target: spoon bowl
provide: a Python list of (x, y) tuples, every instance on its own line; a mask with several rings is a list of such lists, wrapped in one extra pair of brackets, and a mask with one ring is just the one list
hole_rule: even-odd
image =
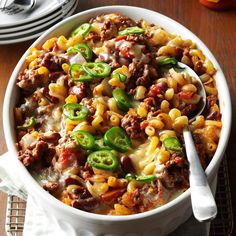
[[(189, 178), (190, 186), (191, 198), (193, 213), (195, 217), (198, 221), (203, 222), (212, 220), (216, 217), (217, 213), (217, 207), (215, 202), (214, 197), (208, 183), (207, 178), (203, 169), (200, 162), (195, 146), (191, 132), (188, 125), (184, 126), (183, 134), (187, 158), (189, 162), (189, 172), (190, 170)], [(197, 86), (198, 88), (198, 94), (202, 97), (198, 105), (199, 107), (197, 112), (189, 119), (189, 123), (193, 122), (196, 118), (198, 116), (202, 113), (206, 105), (206, 94), (204, 86), (200, 78), (191, 68), (186, 65), (182, 63), (178, 63), (178, 66), (182, 68), (191, 76), (195, 78), (198, 82)]]

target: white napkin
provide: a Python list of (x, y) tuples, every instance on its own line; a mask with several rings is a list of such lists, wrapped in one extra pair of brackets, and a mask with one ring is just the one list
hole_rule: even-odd
[(20, 178), (18, 178), (16, 169), (13, 162), (9, 160), (10, 157), (8, 153), (4, 153), (0, 158), (1, 158), (0, 163), (0, 191), (2, 191), (8, 194), (17, 196), (18, 197), (24, 200), (28, 199), (27, 198), (27, 195), (23, 185), (21, 181), (16, 181)]

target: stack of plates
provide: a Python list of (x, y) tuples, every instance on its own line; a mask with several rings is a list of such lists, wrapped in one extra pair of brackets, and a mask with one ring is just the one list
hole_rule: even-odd
[(14, 15), (9, 15), (5, 13), (0, 11), (0, 44), (8, 44), (20, 42), (28, 40), (39, 37), (44, 31), (65, 18), (72, 15), (76, 8), (79, 0), (37, 0), (35, 6), (30, 10), (25, 12), (21, 12)]

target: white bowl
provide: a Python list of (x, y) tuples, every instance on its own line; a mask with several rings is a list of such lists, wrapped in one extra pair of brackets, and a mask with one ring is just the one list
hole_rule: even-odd
[[(160, 236), (168, 234), (175, 229), (192, 214), (189, 189), (177, 198), (161, 207), (150, 211), (138, 214), (126, 216), (111, 216), (94, 214), (75, 209), (64, 204), (42, 189), (22, 164), (17, 158), (17, 151), (15, 147), (15, 136), (13, 114), (13, 109), (17, 100), (18, 90), (15, 83), (18, 74), (24, 64), (25, 59), (28, 54), (28, 50), (22, 57), (14, 70), (9, 82), (4, 100), (3, 117), (5, 136), (9, 152), (7, 156), (8, 158), (16, 168), (23, 185), (26, 190), (43, 210), (46, 211), (52, 222), (57, 223), (63, 232), (71, 232), (67, 235), (78, 235), (83, 236), (102, 235), (106, 236), (117, 235), (130, 235)], [(230, 96), (226, 80), (218, 63), (212, 54), (202, 41), (191, 32), (183, 26), (175, 21), (163, 15), (156, 12), (141, 8), (126, 6), (107, 6), (88, 10), (75, 15), (59, 23), (44, 33), (32, 46), (35, 47), (40, 45), (48, 39), (52, 37), (63, 35), (68, 35), (75, 27), (84, 22), (87, 22), (90, 18), (102, 13), (118, 12), (136, 20), (142, 18), (151, 23), (157, 24), (172, 33), (178, 34), (185, 39), (192, 39), (203, 52), (213, 63), (217, 70), (215, 78), (219, 92), (219, 99), (222, 116), (223, 126), (220, 139), (217, 150), (206, 171), (210, 184), (216, 175), (223, 156), (229, 138), (231, 122), (231, 105)]]

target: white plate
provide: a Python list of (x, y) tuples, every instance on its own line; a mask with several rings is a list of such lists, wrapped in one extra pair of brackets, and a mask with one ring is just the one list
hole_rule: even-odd
[(51, 14), (50, 13), (47, 17), (43, 17), (38, 20), (31, 22), (30, 22), (27, 24), (20, 25), (15, 27), (16, 26), (12, 27), (4, 28), (0, 28), (0, 34), (7, 33), (12, 33), (27, 29), (28, 28), (30, 28), (38, 25), (48, 21), (52, 19), (62, 13), (62, 8), (60, 8), (58, 9)]
[[(60, 19), (66, 15), (70, 10), (77, 0), (72, 0), (74, 1), (71, 1), (67, 4), (63, 6), (62, 10), (55, 16), (50, 20), (49, 20), (43, 24), (42, 23), (38, 24), (35, 26), (25, 30), (13, 32), (11, 33), (0, 34), (0, 40), (4, 40), (5, 39), (14, 37), (17, 38), (20, 36), (27, 34), (34, 33), (34, 32), (42, 29), (43, 28), (47, 27), (53, 23), (54, 22)], [(1, 33), (1, 29), (0, 31)]]
[(0, 45), (9, 44), (17, 43), (33, 39), (38, 38), (44, 31), (50, 27), (51, 27), (62, 20), (72, 15), (76, 9), (76, 8), (78, 4), (78, 0), (76, 0), (74, 4), (70, 10), (67, 11), (69, 12), (65, 15), (60, 17), (62, 18), (57, 21), (53, 22), (49, 27), (42, 29), (30, 34), (26, 34), (21, 36), (22, 37), (15, 39), (17, 38), (10, 39), (12, 38), (1, 40), (0, 41)]
[(17, 14), (13, 15), (7, 15), (6, 13), (0, 12), (0, 19), (1, 19), (0, 23), (0, 27), (9, 27), (18, 25), (28, 23), (39, 18), (46, 16), (62, 6), (65, 2), (69, 2), (71, 0), (37, 0), (35, 5), (32, 10), (28, 11), (24, 13), (21, 12)]

